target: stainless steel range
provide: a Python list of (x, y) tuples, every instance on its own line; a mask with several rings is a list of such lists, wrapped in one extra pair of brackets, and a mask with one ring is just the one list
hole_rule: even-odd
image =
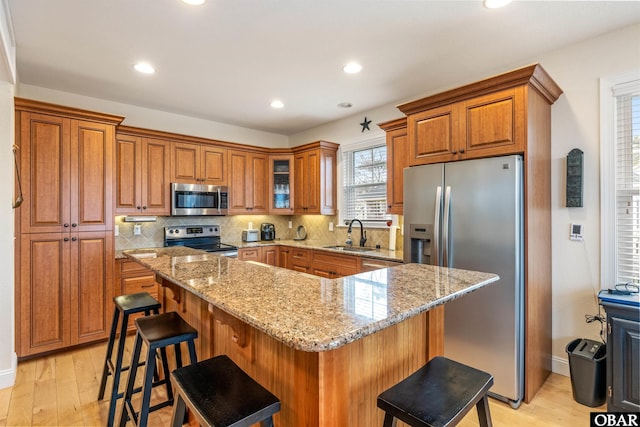
[(195, 225), (193, 226), (179, 226), (165, 227), (165, 231), (164, 246), (184, 246), (209, 252), (216, 253), (220, 255), (231, 257), (237, 257), (237, 248), (238, 247), (220, 242), (220, 225)]

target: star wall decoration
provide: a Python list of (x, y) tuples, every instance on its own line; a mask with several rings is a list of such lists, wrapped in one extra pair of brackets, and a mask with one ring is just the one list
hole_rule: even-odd
[(361, 132), (363, 132), (366, 130), (370, 130), (369, 125), (371, 122), (371, 120), (367, 120), (367, 118), (365, 115), (364, 121), (359, 124), (363, 127), (362, 128)]

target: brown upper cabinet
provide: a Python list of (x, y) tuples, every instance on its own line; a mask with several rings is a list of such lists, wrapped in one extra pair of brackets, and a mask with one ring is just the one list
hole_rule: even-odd
[(289, 154), (271, 154), (269, 157), (269, 214), (278, 214), (291, 215), (294, 211), (294, 176), (295, 176), (293, 155)]
[(541, 94), (551, 105), (562, 92), (538, 64), (415, 101), (398, 106), (401, 111), (407, 115), (407, 135), (409, 147), (411, 166), (484, 157), (523, 153), (526, 147), (527, 115), (530, 110), (528, 92), (534, 90)]
[(249, 151), (235, 150), (229, 150), (228, 154), (229, 158), (228, 162), (229, 166), (229, 214), (264, 214), (268, 213), (268, 160), (268, 154)]
[(225, 148), (201, 144), (177, 142), (172, 142), (172, 167), (171, 182), (175, 182), (191, 184), (196, 183), (210, 185), (227, 185), (227, 172), (226, 168), (227, 156), (227, 149)]
[(410, 166), (410, 155), (409, 146), (407, 140), (407, 118), (402, 118), (379, 124), (378, 126), (386, 132), (387, 166), (387, 213), (403, 215), (403, 169)]
[(171, 144), (167, 141), (137, 136), (132, 134), (124, 134), (119, 131), (116, 137), (116, 201), (115, 210), (116, 214), (133, 214), (170, 215), (170, 148)]
[(324, 141), (319, 141), (294, 148), (294, 214), (313, 214), (336, 215), (336, 160), (338, 144)]
[(103, 231), (111, 230), (113, 226), (113, 179), (115, 143), (115, 125), (121, 121), (122, 117), (107, 115), (16, 98), (16, 140), (19, 147), (21, 161), (23, 202), (20, 208), (20, 231), (24, 233), (47, 232)]

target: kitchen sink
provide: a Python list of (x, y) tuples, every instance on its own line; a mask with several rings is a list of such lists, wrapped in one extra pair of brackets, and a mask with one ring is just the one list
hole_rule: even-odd
[(330, 245), (328, 246), (324, 246), (324, 248), (331, 249), (348, 251), (359, 252), (363, 252), (372, 251), (373, 249), (374, 248), (364, 247), (355, 246), (339, 245)]

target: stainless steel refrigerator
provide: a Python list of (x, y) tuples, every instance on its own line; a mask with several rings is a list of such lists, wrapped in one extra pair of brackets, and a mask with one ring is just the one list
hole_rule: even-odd
[(404, 261), (430, 264), (495, 273), (501, 277), (497, 282), (445, 305), (445, 356), (494, 375), (494, 385), (490, 391), (494, 397), (507, 401), (515, 408), (522, 401), (524, 386), (524, 337), (523, 296), (524, 292), (523, 233), (523, 163), (521, 156), (507, 156), (404, 168)]

